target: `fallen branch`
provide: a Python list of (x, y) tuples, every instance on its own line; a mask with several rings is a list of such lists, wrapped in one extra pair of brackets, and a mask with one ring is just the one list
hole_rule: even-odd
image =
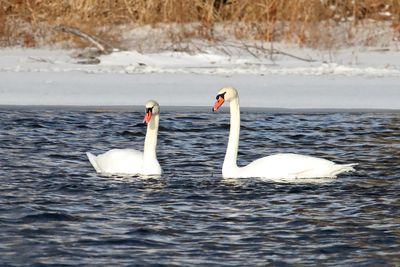
[(254, 49), (256, 51), (260, 51), (264, 53), (265, 54), (269, 54), (271, 58), (272, 54), (282, 55), (294, 58), (302, 61), (311, 62), (315, 62), (318, 60), (304, 58), (276, 49), (272, 47), (271, 49), (266, 48), (253, 45), (243, 44), (235, 45), (237, 44), (226, 44), (223, 46), (231, 47), (239, 49), (243, 49), (250, 53), (252, 56), (257, 57), (257, 56), (254, 52), (250, 51), (250, 49)]
[(55, 26), (54, 29), (55, 30), (61, 31), (67, 33), (73, 34), (83, 39), (84, 39), (92, 44), (97, 47), (97, 48), (102, 54), (106, 54), (111, 52), (113, 49), (113, 47), (105, 42), (101, 40), (96, 37), (84, 32), (77, 28), (64, 25), (60, 24), (62, 25)]
[(300, 57), (287, 53), (286, 52), (275, 49), (273, 49), (272, 53), (274, 54), (278, 54), (287, 56), (300, 60), (308, 62), (316, 62), (316, 60), (310, 59), (308, 59)]
[(45, 63), (49, 63), (54, 64), (54, 60), (53, 62), (52, 60), (39, 57), (35, 57), (32, 56), (28, 57), (30, 60), (37, 62)]

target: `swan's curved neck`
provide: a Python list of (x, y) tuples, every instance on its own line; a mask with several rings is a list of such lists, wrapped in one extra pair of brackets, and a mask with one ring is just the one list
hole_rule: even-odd
[(146, 136), (145, 138), (143, 156), (143, 162), (146, 167), (146, 161), (153, 161), (157, 159), (156, 154), (157, 136), (158, 132), (159, 120), (159, 114), (155, 114), (157, 115), (153, 115), (152, 119), (150, 121), (147, 126)]
[(239, 141), (240, 129), (240, 114), (239, 99), (235, 97), (230, 103), (230, 128), (229, 139), (225, 157), (223, 165), (223, 173), (228, 171), (237, 170), (237, 157)]

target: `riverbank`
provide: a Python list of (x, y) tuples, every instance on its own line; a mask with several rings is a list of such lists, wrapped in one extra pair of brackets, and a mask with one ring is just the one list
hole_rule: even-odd
[[(209, 106), (218, 88), (227, 85), (234, 86), (240, 91), (242, 107), (321, 109), (400, 109), (400, 93), (398, 82), (400, 75), (400, 55), (396, 52), (364, 52), (359, 54), (359, 64), (339, 64), (340, 57), (333, 63), (315, 62), (307, 62), (284, 56), (276, 57), (275, 63), (268, 59), (242, 55), (228, 56), (215, 53), (190, 55), (185, 53), (167, 53), (141, 54), (134, 51), (116, 52), (100, 57), (100, 64), (79, 64), (72, 55), (74, 51), (67, 50), (25, 49), (16, 48), (0, 50), (0, 78), (2, 82), (0, 93), (0, 105), (71, 105), (102, 106), (141, 105), (150, 98), (156, 99), (165, 106)], [(304, 53), (304, 49), (290, 53)]]

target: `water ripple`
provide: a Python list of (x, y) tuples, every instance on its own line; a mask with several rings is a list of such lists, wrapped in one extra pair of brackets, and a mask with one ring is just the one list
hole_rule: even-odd
[(400, 236), (400, 181), (400, 114), (393, 112), (305, 112), (243, 111), (239, 159), (239, 164), (245, 164), (261, 156), (281, 152), (291, 152), (319, 156), (341, 163), (358, 162), (357, 172), (343, 175), (336, 179), (312, 179), (304, 181), (272, 181), (256, 179), (229, 180), (221, 178), (221, 167), (225, 151), (229, 126), (229, 114), (187, 110), (162, 112), (158, 146), (158, 158), (164, 169), (163, 177), (143, 179), (138, 177), (96, 176), (85, 155), (86, 150), (98, 153), (117, 147), (142, 149), (146, 128), (141, 122), (144, 111), (97, 111), (56, 108), (0, 108), (0, 228), (0, 266), (47, 266), (115, 265), (218, 266), (399, 266)]

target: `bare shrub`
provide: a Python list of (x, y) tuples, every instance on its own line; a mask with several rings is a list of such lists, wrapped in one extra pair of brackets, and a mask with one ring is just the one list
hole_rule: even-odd
[[(198, 23), (197, 28), (188, 30), (184, 28), (182, 32), (170, 34), (175, 38), (204, 38), (211, 41), (216, 38), (214, 30), (215, 25), (221, 23), (225, 25), (230, 24), (240, 25), (234, 33), (235, 38), (274, 41), (283, 40), (309, 46), (334, 46), (330, 43), (335, 41), (335, 37), (329, 29), (339, 23), (350, 22), (353, 27), (361, 25), (364, 20), (389, 21), (395, 29), (400, 23), (400, 0), (189, 0), (121, 0), (117, 1), (99, 0), (65, 0), (61, 1), (45, 0), (0, 0), (0, 45), (7, 45), (21, 43), (20, 38), (24, 35), (22, 43), (30, 46), (45, 43), (58, 43), (62, 42), (73, 43), (79, 47), (87, 46), (85, 42), (76, 37), (49, 30), (58, 24), (68, 25), (117, 43), (121, 37), (118, 32), (109, 33), (105, 30), (122, 25), (150, 25), (155, 26), (160, 23)], [(19, 25), (29, 24), (30, 32), (26, 32), (26, 27), (20, 30)]]

